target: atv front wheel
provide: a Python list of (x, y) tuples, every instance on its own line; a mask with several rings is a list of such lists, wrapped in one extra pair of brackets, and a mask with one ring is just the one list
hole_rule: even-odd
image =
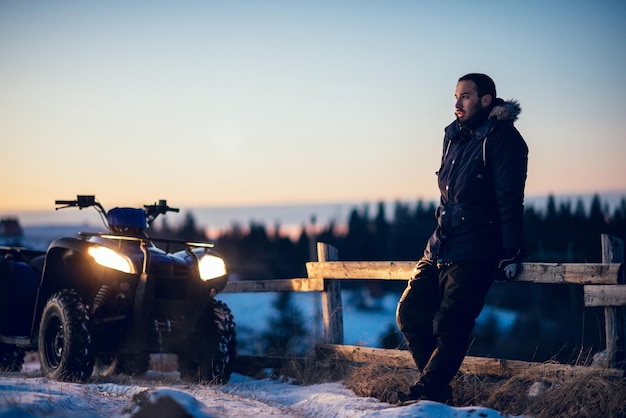
[(92, 350), (90, 333), (88, 327), (89, 319), (86, 307), (82, 302), (80, 297), (74, 290), (63, 290), (51, 296), (45, 306), (40, 323), (38, 348), (42, 371), (45, 376), (58, 380), (71, 381), (84, 381), (91, 376), (94, 365), (94, 355)]
[(232, 313), (228, 306), (223, 302), (214, 300), (206, 309), (199, 321), (194, 332), (179, 355), (179, 366), (181, 377), (196, 381), (220, 384), (227, 383), (232, 373), (236, 354), (236, 340), (235, 325)]
[(13, 372), (20, 372), (24, 362), (25, 352), (23, 348), (11, 345), (5, 344), (0, 344), (0, 370), (4, 371)]

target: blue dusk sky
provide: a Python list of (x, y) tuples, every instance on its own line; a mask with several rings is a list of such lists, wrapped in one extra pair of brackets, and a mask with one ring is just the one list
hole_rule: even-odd
[(133, 206), (165, 198), (174, 206), (257, 205), (351, 201), (436, 199), (438, 193), (435, 174), (440, 160), (443, 129), (453, 118), (456, 79), (469, 72), (486, 72), (495, 80), (500, 98), (519, 100), (523, 111), (516, 125), (530, 146), (527, 195), (621, 192), (626, 190), (626, 141), (621, 113), (626, 107), (626, 1), (70, 1), (0, 1), (0, 211), (49, 209), (55, 199), (68, 199), (77, 194), (94, 194), (109, 205)]

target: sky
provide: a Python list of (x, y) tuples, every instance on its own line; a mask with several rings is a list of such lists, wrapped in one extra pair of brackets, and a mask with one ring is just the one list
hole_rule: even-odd
[(51, 209), (55, 199), (70, 199), (79, 194), (94, 194), (106, 207), (139, 205), (162, 199), (177, 207), (294, 204), (347, 201), (437, 199), (436, 174), (440, 159), (444, 127), (454, 119), (454, 91), (457, 79), (468, 72), (485, 72), (495, 80), (500, 98), (519, 100), (523, 111), (516, 125), (530, 146), (526, 195), (626, 192), (626, 138), (621, 125), (626, 79), (626, 1), (556, 1), (275, 1), (28, 1), (0, 0), (0, 212)]

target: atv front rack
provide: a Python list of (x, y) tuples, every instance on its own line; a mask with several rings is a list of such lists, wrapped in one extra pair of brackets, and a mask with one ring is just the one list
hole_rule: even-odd
[(215, 244), (204, 242), (196, 242), (183, 240), (147, 237), (139, 237), (135, 236), (106, 233), (84, 232), (79, 232), (78, 235), (84, 238), (88, 238), (94, 236), (106, 239), (143, 242), (147, 243), (154, 242), (160, 242), (166, 244), (165, 250), (169, 253), (170, 247), (172, 245), (182, 245), (189, 249), (196, 248), (214, 248)]
[(144, 255), (143, 260), (142, 273), (146, 274), (149, 261), (149, 254), (147, 247), (152, 243), (156, 242), (165, 243), (165, 252), (170, 253), (170, 247), (173, 245), (180, 245), (185, 247), (186, 251), (198, 260), (197, 254), (192, 251), (195, 248), (215, 248), (213, 243), (187, 241), (183, 240), (130, 236), (107, 233), (83, 232), (79, 232), (78, 234), (81, 238), (86, 240), (90, 237), (98, 237), (104, 239), (123, 241), (131, 241), (138, 242), (142, 253)]

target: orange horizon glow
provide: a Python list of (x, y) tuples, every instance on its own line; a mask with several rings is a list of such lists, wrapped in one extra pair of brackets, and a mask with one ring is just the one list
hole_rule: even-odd
[[(0, 2), (0, 197), (0, 214), (55, 210), (54, 199), (72, 199), (78, 194), (93, 194), (107, 208), (122, 206), (139, 207), (165, 198), (174, 207), (229, 207), (350, 202), (437, 200), (436, 175), (441, 160), (443, 129), (454, 120), (454, 93), (458, 77), (470, 72), (487, 72), (494, 80), (501, 99), (517, 98), (523, 111), (515, 124), (530, 148), (526, 196), (603, 194), (626, 190), (626, 139), (620, 125), (622, 104), (621, 86), (626, 85), (626, 50), (625, 1), (599, 5), (587, 2), (542, 5), (540, 15), (534, 5), (490, 3), (489, 7), (477, 8), (469, 2), (440, 3), (400, 2), (389, 5), (377, 2), (284, 3), (271, 0), (260, 2), (190, 2), (176, 3), (135, 1), (132, 5), (61, 1)], [(490, 30), (463, 39), (463, 50), (472, 52), (459, 60), (458, 21), (486, 21), (493, 22)], [(510, 46), (511, 38), (493, 33), (516, 33), (515, 49)]]

